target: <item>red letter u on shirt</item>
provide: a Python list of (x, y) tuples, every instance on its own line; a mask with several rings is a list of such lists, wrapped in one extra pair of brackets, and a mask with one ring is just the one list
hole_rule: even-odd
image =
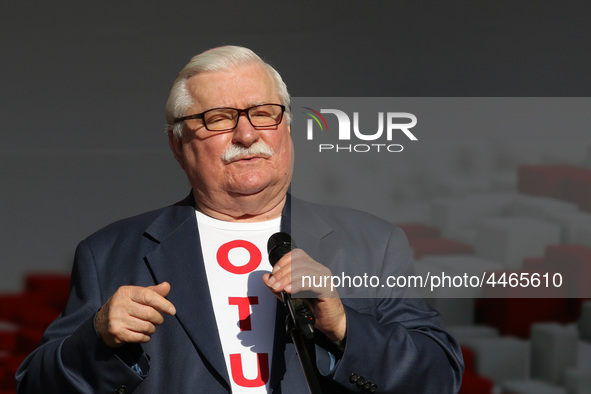
[(269, 368), (268, 353), (257, 353), (257, 364), (258, 374), (256, 378), (252, 379), (248, 379), (244, 377), (242, 362), (242, 354), (230, 354), (230, 362), (232, 375), (232, 379), (236, 382), (237, 385), (244, 387), (259, 387), (265, 385), (269, 378)]

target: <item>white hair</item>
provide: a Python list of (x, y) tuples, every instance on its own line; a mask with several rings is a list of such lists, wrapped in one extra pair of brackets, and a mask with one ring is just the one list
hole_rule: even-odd
[(228, 70), (236, 66), (254, 63), (262, 65), (269, 74), (274, 84), (281, 102), (286, 107), (285, 112), (285, 117), (288, 124), (291, 122), (290, 103), (290, 97), (286, 85), (279, 74), (274, 68), (264, 61), (250, 49), (238, 46), (224, 46), (213, 48), (193, 57), (186, 66), (182, 69), (173, 83), (166, 104), (166, 108), (167, 132), (172, 132), (177, 139), (181, 138), (183, 129), (183, 123), (174, 123), (174, 119), (181, 117), (186, 115), (186, 111), (193, 105), (192, 97), (186, 86), (187, 80), (198, 73)]

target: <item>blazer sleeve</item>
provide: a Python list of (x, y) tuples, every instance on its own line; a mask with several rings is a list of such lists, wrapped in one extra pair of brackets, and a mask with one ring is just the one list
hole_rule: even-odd
[[(432, 393), (442, 394), (459, 392), (464, 367), (462, 355), (458, 344), (444, 329), (440, 315), (423, 300), (404, 293), (399, 297), (392, 294), (387, 298), (380, 298), (360, 300), (344, 300), (347, 319), (347, 332), (346, 347), (331, 376), (333, 381), (353, 393), (367, 393), (373, 385), (376, 393)], [(409, 251), (408, 242), (402, 230), (396, 228), (391, 234), (385, 251), (383, 275), (413, 275), (414, 270), (408, 257)], [(364, 305), (364, 308), (356, 308), (355, 305)]]
[(141, 351), (137, 361), (143, 371), (142, 375), (135, 371), (118, 355), (103, 342), (93, 326), (96, 313), (103, 303), (100, 291), (101, 287), (92, 253), (86, 242), (82, 241), (78, 246), (72, 271), (70, 295), (67, 306), (59, 317), (46, 330), (39, 347), (29, 355), (17, 371), (16, 378), (17, 393), (38, 393), (42, 392), (63, 393), (111, 393), (124, 388), (130, 392), (141, 383), (149, 368), (148, 360)]

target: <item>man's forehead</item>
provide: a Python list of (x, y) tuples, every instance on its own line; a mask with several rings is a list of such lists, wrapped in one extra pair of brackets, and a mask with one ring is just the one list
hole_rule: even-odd
[(228, 69), (198, 73), (187, 80), (187, 87), (192, 98), (194, 106), (202, 107), (203, 110), (213, 107), (226, 106), (233, 106), (239, 103), (242, 107), (274, 102), (279, 99), (274, 82), (266, 68), (256, 62), (232, 67)]

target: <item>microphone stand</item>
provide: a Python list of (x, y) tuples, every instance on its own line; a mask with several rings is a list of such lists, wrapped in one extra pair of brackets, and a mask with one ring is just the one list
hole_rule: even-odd
[[(314, 326), (315, 318), (306, 302), (301, 299), (292, 299), (290, 294), (282, 292), (283, 302), (287, 310), (286, 323), (286, 331), (291, 337), (298, 357), (309, 389), (311, 394), (322, 394), (316, 371), (307, 342), (314, 339)], [(269, 239), (267, 246), (271, 266), (275, 266), (279, 259), (296, 247), (295, 243), (289, 234), (281, 232), (272, 235)]]
[[(313, 337), (313, 327), (311, 334), (308, 332), (304, 333), (302, 330), (302, 324), (296, 325), (292, 317), (292, 314), (288, 312), (286, 318), (286, 331), (291, 337), (301, 366), (303, 370), (306, 381), (311, 394), (322, 394), (319, 382), (316, 373), (315, 363), (313, 363), (309, 349), (306, 342), (308, 338)], [(290, 303), (285, 303), (289, 309)], [(297, 314), (298, 318), (303, 316)]]

